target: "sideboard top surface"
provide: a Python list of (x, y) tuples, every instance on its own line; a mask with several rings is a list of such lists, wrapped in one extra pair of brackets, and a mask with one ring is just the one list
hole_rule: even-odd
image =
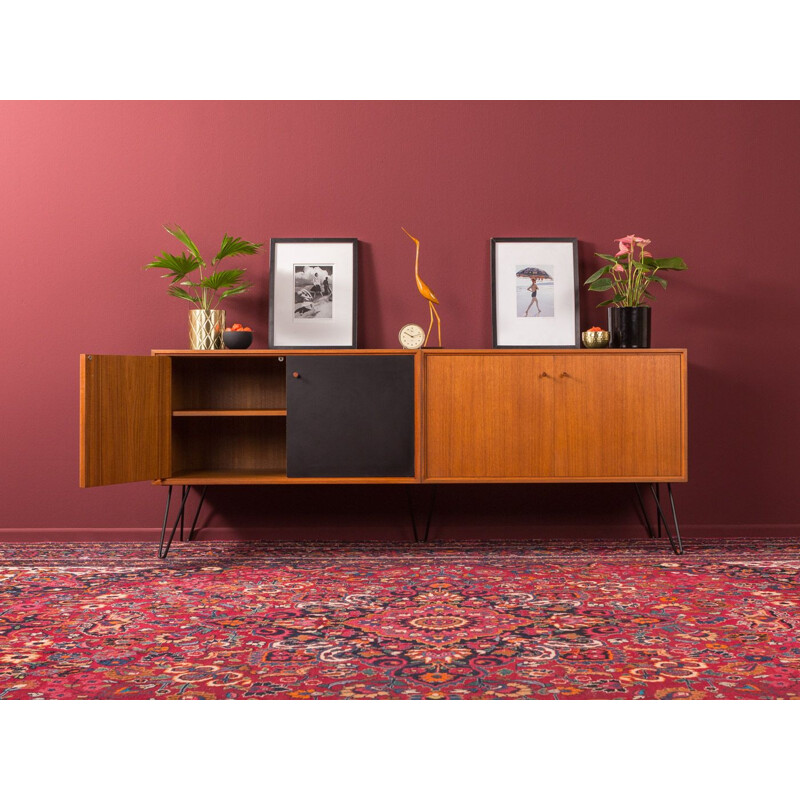
[(153, 349), (150, 355), (188, 356), (204, 358), (270, 356), (315, 355), (319, 354), (344, 355), (413, 355), (420, 351), (424, 356), (449, 355), (491, 355), (506, 356), (519, 354), (540, 355), (556, 354), (561, 355), (578, 354), (588, 356), (626, 355), (635, 356), (651, 354), (683, 354), (687, 352), (686, 348), (650, 348), (646, 349), (588, 348), (533, 348), (473, 349), (448, 349), (432, 348), (419, 351), (398, 349), (361, 349), (340, 348), (336, 349), (273, 349), (219, 350), (204, 351), (181, 349)]

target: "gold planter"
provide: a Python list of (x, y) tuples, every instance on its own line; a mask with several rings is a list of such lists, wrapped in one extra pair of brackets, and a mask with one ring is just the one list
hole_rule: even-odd
[(190, 349), (195, 350), (210, 350), (223, 349), (222, 335), (225, 328), (225, 310), (206, 311), (198, 309), (189, 311), (189, 327)]

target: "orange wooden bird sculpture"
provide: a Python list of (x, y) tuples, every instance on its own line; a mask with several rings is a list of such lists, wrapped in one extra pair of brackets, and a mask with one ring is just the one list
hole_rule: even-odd
[(419, 275), (419, 256), (420, 242), (403, 228), (400, 229), (416, 244), (415, 269), (415, 277), (418, 290), (422, 296), (428, 300), (430, 311), (430, 323), (423, 346), (427, 346), (428, 339), (433, 325), (434, 317), (436, 317), (438, 333), (439, 347), (442, 347), (441, 332), (441, 320), (433, 304), (439, 304), (439, 301), (433, 292), (422, 280)]

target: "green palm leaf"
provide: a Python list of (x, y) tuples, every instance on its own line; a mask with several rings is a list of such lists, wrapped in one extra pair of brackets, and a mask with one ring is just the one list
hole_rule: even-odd
[(201, 281), (201, 285), (206, 288), (217, 290), (223, 288), (233, 287), (241, 282), (244, 269), (236, 269), (234, 270), (222, 270), (214, 273)]
[(242, 239), (238, 237), (231, 237), (225, 234), (219, 251), (212, 263), (215, 264), (227, 257), (236, 255), (249, 254), (256, 254), (263, 247), (263, 243), (253, 243)]
[[(213, 303), (226, 297), (242, 293), (251, 287), (252, 283), (245, 283), (242, 277), (244, 269), (215, 271), (215, 267), (220, 260), (229, 256), (256, 254), (264, 245), (260, 243), (255, 243), (225, 234), (220, 250), (213, 262), (210, 276), (202, 276), (207, 264), (202, 257), (196, 244), (182, 228), (176, 225), (164, 225), (165, 230), (183, 244), (188, 252), (182, 252), (178, 255), (163, 252), (143, 268), (164, 270), (162, 277), (168, 279), (169, 283), (168, 293), (172, 296), (187, 300), (203, 308), (211, 307)], [(198, 280), (192, 281), (187, 277), (199, 269)]]
[(178, 226), (174, 226), (172, 227), (165, 225), (165, 230), (184, 244), (193, 256), (201, 262), (203, 262), (198, 249), (194, 242), (184, 230)]
[(189, 292), (183, 289), (178, 286), (173, 285), (167, 290), (169, 295), (180, 298), (185, 299), (191, 302), (196, 302), (196, 298), (192, 296)]
[(245, 291), (251, 287), (253, 283), (244, 283), (239, 285), (232, 288), (227, 289), (220, 295), (220, 299), (223, 299), (233, 295), (239, 294)]
[(164, 252), (152, 261), (143, 268), (145, 269), (158, 268), (166, 270), (173, 283), (183, 278), (195, 270), (201, 265), (198, 259), (194, 255), (190, 255), (183, 253), (179, 255), (175, 255)]

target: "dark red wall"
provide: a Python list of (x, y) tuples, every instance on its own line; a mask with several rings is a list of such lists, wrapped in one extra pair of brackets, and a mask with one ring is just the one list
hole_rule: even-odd
[[(167, 297), (160, 279), (140, 266), (173, 243), (160, 225), (180, 223), (209, 251), (226, 232), (254, 239), (313, 236), (360, 238), (359, 345), (392, 348), (402, 323), (426, 320), (427, 310), (413, 283), (413, 248), (399, 229), (403, 224), (422, 240), (421, 271), (440, 299), (446, 347), (491, 347), (489, 239), (494, 236), (579, 237), (582, 277), (595, 270), (594, 251), (609, 251), (614, 238), (634, 232), (652, 239), (656, 256), (682, 256), (690, 266), (654, 304), (654, 346), (687, 346), (690, 366), (690, 483), (675, 490), (686, 533), (800, 533), (796, 465), (800, 450), (797, 229), (800, 212), (799, 103), (705, 102), (4, 102), (0, 104), (0, 214), (2, 287), (0, 526), (7, 536), (141, 535), (159, 525), (164, 491), (146, 484), (78, 490), (78, 355), (83, 352), (146, 354), (152, 348), (185, 347), (187, 303)], [(634, 520), (629, 487), (445, 487), (441, 493), (435, 535), (532, 535), (541, 532), (623, 533)], [(402, 488), (269, 488), (220, 490), (211, 497), (208, 524), (221, 533), (244, 529), (255, 535), (407, 535)], [(256, 287), (249, 295), (228, 301), (229, 318), (252, 324), (256, 347), (266, 347), (268, 257), (265, 253), (246, 262)], [(583, 327), (605, 320), (594, 299), (582, 294)]]

